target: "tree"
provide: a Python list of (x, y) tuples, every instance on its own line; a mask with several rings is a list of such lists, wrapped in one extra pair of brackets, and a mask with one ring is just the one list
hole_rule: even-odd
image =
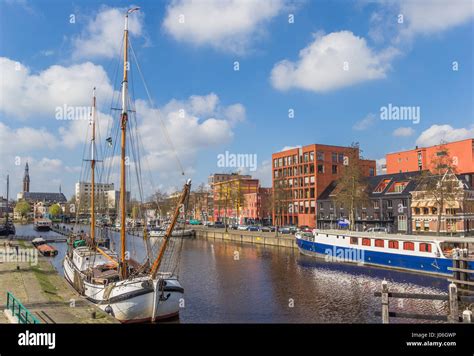
[(415, 190), (412, 194), (414, 199), (421, 200), (434, 201), (437, 217), (437, 228), (436, 232), (439, 236), (441, 228), (441, 222), (443, 211), (456, 200), (463, 199), (464, 193), (462, 185), (455, 175), (456, 169), (456, 160), (450, 154), (445, 144), (441, 143), (438, 147), (430, 162), (429, 170), (423, 171), (417, 180), (417, 186)]
[(49, 207), (49, 214), (53, 217), (57, 217), (62, 214), (62, 209), (60, 205), (58, 204), (54, 204)]
[(342, 207), (348, 212), (349, 224), (349, 230), (355, 231), (356, 211), (364, 206), (369, 200), (367, 189), (367, 183), (365, 177), (363, 176), (359, 152), (359, 148), (357, 143), (353, 143), (350, 150), (344, 158), (344, 167), (340, 178), (336, 180), (336, 186), (332, 200), (337, 204)]
[(31, 211), (31, 207), (29, 203), (25, 201), (20, 201), (16, 204), (15, 209), (20, 215), (22, 220), (23, 220), (23, 218), (27, 217), (29, 212)]

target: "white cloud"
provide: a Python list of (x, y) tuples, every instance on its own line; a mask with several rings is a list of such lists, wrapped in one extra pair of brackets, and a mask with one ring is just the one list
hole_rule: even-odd
[(395, 129), (393, 132), (393, 136), (398, 137), (407, 137), (412, 136), (415, 132), (415, 130), (413, 128), (409, 127), (402, 127)]
[(275, 64), (271, 73), (271, 81), (274, 87), (280, 90), (287, 90), (293, 88), (298, 88), (318, 92), (324, 92), (352, 85), (366, 81), (385, 78), (387, 72), (390, 68), (390, 61), (399, 53), (393, 47), (377, 52), (369, 48), (364, 38), (356, 36), (351, 31), (341, 31), (324, 35), (318, 34), (312, 43), (300, 51), (299, 58), (295, 63), (286, 59)]
[(437, 145), (443, 142), (449, 142), (462, 140), (470, 138), (474, 138), (474, 125), (469, 128), (460, 128), (454, 129), (451, 125), (445, 124), (443, 125), (433, 125), (429, 128), (422, 132), (420, 136), (417, 138), (416, 143), (419, 146), (428, 146)]
[(279, 151), (282, 152), (293, 149), (297, 148), (301, 148), (303, 146), (299, 145), (295, 145), (297, 146), (285, 146)]
[(57, 147), (59, 143), (58, 139), (44, 128), (37, 129), (29, 127), (22, 127), (13, 129), (0, 121), (0, 151), (3, 155), (10, 154), (14, 156), (20, 156), (30, 151), (45, 148), (53, 149)]
[(361, 120), (357, 122), (353, 125), (353, 129), (358, 131), (362, 131), (367, 129), (375, 123), (376, 119), (374, 114), (371, 113)]
[(268, 1), (252, 0), (208, 0), (204, 1), (184, 0), (175, 0), (166, 8), (166, 16), (162, 25), (165, 31), (178, 41), (190, 43), (197, 46), (207, 45), (220, 50), (241, 54), (250, 48), (254, 40), (264, 34), (264, 26), (285, 9), (287, 0), (272, 0)]
[[(73, 39), (73, 58), (91, 58), (100, 57), (111, 58), (120, 54), (123, 39), (122, 38), (124, 27), (124, 23), (126, 8), (115, 8), (103, 7), (87, 24), (82, 34)], [(129, 34), (132, 36), (141, 36), (143, 32), (143, 12), (139, 11), (129, 15)]]
[(193, 169), (197, 155), (201, 150), (229, 143), (234, 137), (233, 127), (236, 123), (245, 120), (245, 108), (240, 104), (225, 106), (220, 104), (217, 94), (211, 93), (204, 96), (192, 96), (185, 100), (172, 100), (161, 108), (151, 109), (147, 102), (140, 100), (135, 101), (141, 123), (139, 129), (142, 141), (147, 154), (147, 160), (153, 169), (162, 169), (166, 167), (175, 169), (177, 164), (173, 150), (163, 133), (162, 122), (165, 126), (166, 130), (181, 161), (187, 167), (186, 172)]
[(99, 98), (110, 98), (113, 90), (107, 75), (102, 66), (96, 65), (90, 62), (73, 65), (66, 67), (58, 65), (54, 65), (36, 74), (20, 63), (5, 57), (0, 57), (0, 71), (3, 77), (0, 83), (0, 112), (20, 118), (37, 118), (43, 116), (48, 116), (53, 120), (57, 109), (66, 106), (90, 106), (92, 99), (92, 89), (96, 85)]
[(474, 3), (470, 0), (454, 0), (446, 1), (442, 0), (416, 1), (400, 1), (400, 13), (403, 14), (406, 25), (401, 32), (401, 36), (412, 36), (417, 34), (421, 34), (425, 35), (444, 31), (448, 29), (465, 23), (474, 17)]
[(381, 159), (376, 159), (376, 169), (377, 175), (381, 175), (386, 174), (386, 158), (379, 158)]

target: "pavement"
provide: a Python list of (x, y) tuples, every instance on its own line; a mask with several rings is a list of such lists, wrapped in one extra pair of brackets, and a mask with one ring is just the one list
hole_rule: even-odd
[[(4, 255), (0, 260), (0, 323), (8, 323), (3, 311), (6, 307), (7, 291), (11, 292), (25, 307), (43, 323), (117, 323), (116, 320), (79, 295), (75, 291), (55, 269), (47, 257), (38, 256), (37, 264), (28, 262), (18, 262), (6, 261)], [(11, 241), (12, 247), (18, 245), (19, 249), (32, 253), (36, 251), (29, 242), (21, 241)], [(5, 251), (7, 247), (4, 240), (0, 240), (0, 250)], [(96, 315), (94, 319), (92, 316), (94, 311)]]

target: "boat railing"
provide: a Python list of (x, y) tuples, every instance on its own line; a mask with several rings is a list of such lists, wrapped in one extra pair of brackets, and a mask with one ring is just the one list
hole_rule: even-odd
[(20, 324), (40, 324), (40, 322), (28, 309), (24, 307), (22, 303), (17, 299), (14, 296), (11, 292), (7, 291), (7, 298), (6, 309), (11, 311), (12, 316), (16, 316)]

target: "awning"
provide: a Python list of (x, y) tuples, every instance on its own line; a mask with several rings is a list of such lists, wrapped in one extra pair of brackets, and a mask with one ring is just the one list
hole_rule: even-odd
[(446, 208), (450, 208), (459, 209), (460, 207), (460, 202), (458, 201), (448, 201), (444, 203), (445, 207)]

